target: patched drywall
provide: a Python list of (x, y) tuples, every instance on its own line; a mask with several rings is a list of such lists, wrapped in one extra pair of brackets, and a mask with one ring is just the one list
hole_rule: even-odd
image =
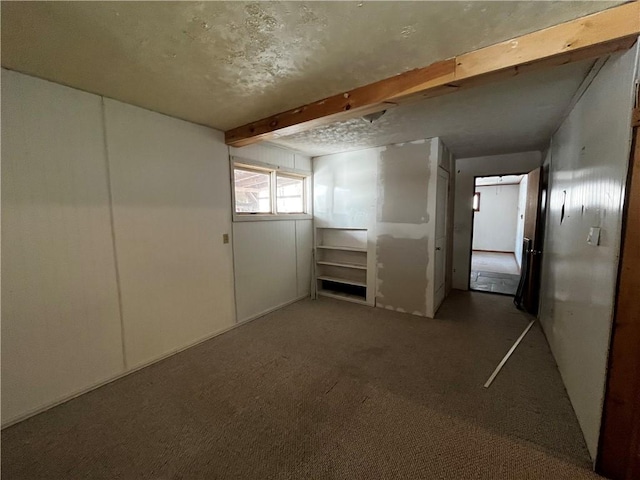
[[(314, 222), (316, 227), (366, 228), (368, 233), (367, 282), (367, 303), (381, 307), (423, 316), (433, 316), (435, 309), (435, 255), (437, 172), (440, 165), (446, 171), (451, 171), (452, 161), (451, 154), (438, 138), (402, 144), (318, 157), (314, 158)], [(448, 245), (444, 262), (445, 294), (450, 281), (450, 269), (446, 266), (449, 249)], [(448, 229), (453, 222), (450, 214)]]
[(438, 138), (422, 141), (388, 146), (382, 149), (378, 163), (377, 234), (376, 262), (377, 266), (376, 304), (381, 307), (424, 316), (434, 316), (434, 265), (430, 253), (435, 247), (435, 190), (436, 176), (431, 173), (438, 167), (441, 150)]
[(398, 237), (386, 234), (378, 236), (376, 252), (377, 262), (377, 306), (394, 310), (425, 316), (426, 312), (428, 283), (426, 266), (429, 264), (428, 241), (425, 237), (414, 239)]
[(408, 143), (399, 145), (388, 145), (381, 153), (379, 164), (378, 187), (378, 222), (418, 224), (426, 224), (429, 220), (427, 204), (430, 167), (427, 150), (424, 143)]
[(609, 7), (621, 2), (354, 2), (1, 2), (2, 66), (187, 120), (224, 130), (428, 64)]

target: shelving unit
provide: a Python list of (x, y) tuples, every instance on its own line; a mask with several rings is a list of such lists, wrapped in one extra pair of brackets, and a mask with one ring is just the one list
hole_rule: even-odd
[(317, 227), (316, 232), (316, 272), (317, 294), (320, 295), (363, 304), (367, 303), (367, 229), (345, 228), (326, 228)]

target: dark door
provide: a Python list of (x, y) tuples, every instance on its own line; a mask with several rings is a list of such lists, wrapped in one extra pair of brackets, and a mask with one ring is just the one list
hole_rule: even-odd
[(538, 309), (543, 235), (542, 229), (543, 219), (542, 208), (543, 190), (545, 192), (542, 166), (528, 173), (527, 197), (524, 224), (524, 239), (521, 278), (514, 302), (518, 307), (532, 314), (537, 314)]

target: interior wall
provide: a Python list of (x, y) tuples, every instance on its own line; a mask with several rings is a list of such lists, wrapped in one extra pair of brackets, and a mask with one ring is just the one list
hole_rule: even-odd
[(473, 213), (472, 202), (475, 189), (474, 184), (476, 176), (487, 176), (526, 173), (540, 166), (542, 161), (541, 154), (538, 150), (525, 152), (491, 156), (455, 159), (456, 178), (455, 183), (455, 195), (453, 245), (453, 288), (464, 290), (468, 290), (470, 274), (470, 260), (472, 241), (472, 225)]
[(426, 316), (434, 315), (434, 243), (437, 169), (439, 165), (451, 167), (452, 157), (438, 138), (314, 158), (314, 211), (316, 227), (340, 227), (367, 228), (369, 232), (369, 274), (375, 272), (375, 278), (369, 278), (368, 285), (374, 285), (376, 306)]
[(231, 245), (223, 243), (223, 234), (231, 233), (230, 186), (226, 147), (222, 133), (105, 98), (105, 114), (114, 226), (120, 284), (126, 360), (128, 367), (136, 367), (191, 344), (233, 324), (233, 271)]
[[(233, 240), (237, 317), (239, 322), (250, 320), (299, 299), (310, 295), (313, 236), (312, 218), (304, 220), (265, 220), (237, 221), (233, 223)], [(230, 155), (247, 160), (278, 167), (294, 169), (311, 174), (311, 157), (268, 144), (260, 144), (239, 148), (230, 148)]]
[(378, 161), (377, 261), (376, 306), (424, 316), (433, 316), (433, 287), (434, 282), (433, 269), (435, 246), (435, 212), (438, 157), (438, 140), (431, 139), (426, 141), (386, 146), (383, 150)]
[[(543, 260), (540, 319), (583, 432), (592, 458), (596, 457), (601, 419), (619, 254), (622, 213), (630, 147), (630, 122), (633, 105), (633, 88), (638, 52), (637, 48), (610, 57), (553, 137), (548, 161), (550, 165), (550, 186)], [(586, 239), (591, 227), (601, 228), (600, 245), (589, 245)]]
[(367, 283), (371, 288), (367, 289), (367, 302), (371, 305), (375, 305), (376, 263), (377, 191), (378, 161), (382, 147), (318, 157), (313, 158), (314, 226), (320, 228), (330, 227), (337, 228), (358, 228), (367, 229)]
[(518, 267), (522, 267), (523, 239), (524, 241), (524, 226), (526, 207), (528, 180), (528, 176), (524, 175), (522, 178), (519, 185), (517, 212), (517, 222), (516, 235), (514, 249), (514, 253)]
[(6, 422), (116, 375), (124, 370), (123, 350), (111, 226), (107, 163), (104, 147), (101, 97), (2, 69), (2, 394), (2, 420)]
[(475, 191), (480, 193), (480, 210), (474, 213), (473, 232), (473, 250), (478, 250), (504, 252), (514, 252), (517, 230), (518, 199), (519, 193), (519, 185), (492, 185), (490, 186), (477, 186)]
[(2, 275), (2, 420), (5, 425), (123, 374), (136, 367), (215, 334), (234, 325), (231, 245), (223, 245), (221, 235), (231, 229), (228, 156), (222, 133), (137, 108), (10, 71), (2, 70)]

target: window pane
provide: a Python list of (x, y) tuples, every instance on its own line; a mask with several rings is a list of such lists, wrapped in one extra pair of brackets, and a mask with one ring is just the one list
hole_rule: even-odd
[(304, 213), (304, 179), (297, 177), (292, 177), (277, 175), (277, 192), (276, 196), (277, 202), (277, 213)]
[(234, 172), (235, 202), (235, 211), (239, 213), (271, 213), (270, 188), (270, 174), (256, 171), (239, 169), (237, 167)]

